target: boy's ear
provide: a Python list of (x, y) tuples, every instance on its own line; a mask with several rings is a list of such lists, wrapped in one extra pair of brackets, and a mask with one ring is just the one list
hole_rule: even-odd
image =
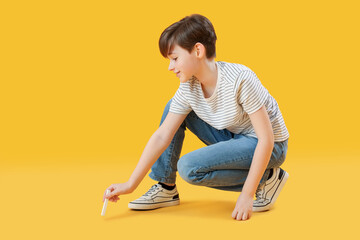
[(206, 54), (206, 49), (202, 43), (198, 42), (197, 42), (194, 47), (195, 56), (199, 58), (203, 58)]

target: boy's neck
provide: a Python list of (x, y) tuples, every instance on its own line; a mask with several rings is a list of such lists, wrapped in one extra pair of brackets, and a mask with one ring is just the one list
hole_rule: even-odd
[(218, 71), (217, 66), (214, 59), (210, 61), (203, 61), (203, 64), (199, 65), (201, 66), (198, 72), (195, 77), (199, 80), (204, 90), (205, 89), (215, 89), (217, 83)]

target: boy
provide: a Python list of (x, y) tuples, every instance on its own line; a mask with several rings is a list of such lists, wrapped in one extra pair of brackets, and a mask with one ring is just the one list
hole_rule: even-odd
[[(112, 192), (103, 197), (115, 202), (119, 199), (119, 195), (134, 192), (151, 167), (150, 177), (159, 183), (152, 186), (143, 196), (129, 203), (130, 209), (151, 209), (176, 205), (181, 201), (175, 184), (177, 171), (184, 180), (192, 184), (221, 190), (241, 192), (231, 216), (237, 220), (249, 220), (253, 211), (268, 211), (276, 200), (289, 175), (279, 166), (285, 161), (289, 135), (277, 102), (262, 85), (254, 72), (245, 65), (216, 61), (215, 44), (217, 38), (212, 24), (207, 18), (198, 14), (192, 14), (167, 27), (160, 36), (159, 45), (161, 54), (170, 60), (169, 70), (174, 72), (180, 80), (180, 85), (174, 96), (166, 105), (159, 127), (149, 140), (133, 173), (126, 183), (114, 184), (107, 188)], [(185, 129), (192, 131), (206, 146), (180, 157)], [(256, 200), (252, 199), (256, 194)]]

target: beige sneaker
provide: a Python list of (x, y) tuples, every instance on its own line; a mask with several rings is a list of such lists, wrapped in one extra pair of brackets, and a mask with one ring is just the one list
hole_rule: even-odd
[(144, 194), (144, 195), (137, 199), (129, 203), (128, 206), (130, 209), (141, 210), (149, 210), (164, 207), (179, 205), (180, 203), (179, 195), (177, 191), (177, 187), (176, 187), (172, 190), (168, 190), (164, 188), (158, 183), (154, 185)]
[(256, 191), (256, 200), (254, 200), (253, 205), (253, 212), (257, 212), (269, 210), (273, 205), (278, 197), (287, 180), (289, 176), (287, 172), (280, 168), (274, 168), (273, 170), (273, 174), (270, 179), (266, 180), (262, 187), (258, 188)]

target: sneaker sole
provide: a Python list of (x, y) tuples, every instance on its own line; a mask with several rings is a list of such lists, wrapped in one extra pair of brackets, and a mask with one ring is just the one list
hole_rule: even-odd
[(148, 210), (157, 209), (157, 208), (173, 206), (181, 204), (180, 203), (180, 199), (176, 199), (178, 200), (166, 201), (168, 202), (154, 203), (150, 203), (152, 204), (146, 203), (136, 203), (130, 202), (128, 205), (128, 206), (130, 209), (139, 210)]
[(286, 182), (289, 176), (289, 175), (285, 170), (285, 173), (280, 181), (280, 183), (277, 188), (274, 195), (270, 201), (270, 204), (267, 205), (262, 207), (253, 207), (253, 212), (267, 211), (268, 210), (273, 206), (278, 197)]

